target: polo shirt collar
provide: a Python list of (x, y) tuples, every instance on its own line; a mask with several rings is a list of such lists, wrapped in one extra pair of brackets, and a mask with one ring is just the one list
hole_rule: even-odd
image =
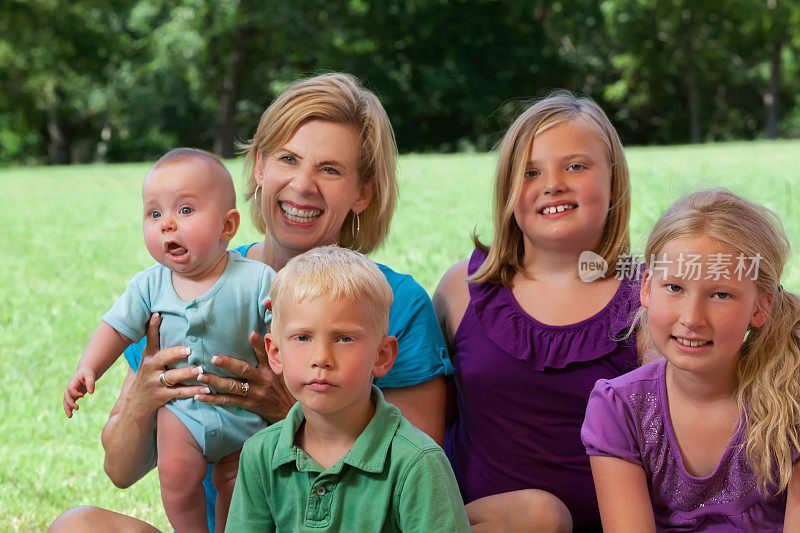
[[(352, 447), (337, 463), (329, 468), (328, 472), (335, 473), (341, 470), (343, 464), (348, 464), (365, 472), (376, 473), (383, 470), (392, 440), (400, 423), (401, 414), (395, 406), (386, 402), (380, 389), (373, 385), (371, 392), (371, 400), (376, 407), (372, 418)], [(303, 450), (294, 444), (295, 434), (304, 420), (301, 406), (298, 401), (290, 410), (286, 417), (277, 442), (273, 463), (276, 467), (295, 461), (298, 467), (310, 460)]]

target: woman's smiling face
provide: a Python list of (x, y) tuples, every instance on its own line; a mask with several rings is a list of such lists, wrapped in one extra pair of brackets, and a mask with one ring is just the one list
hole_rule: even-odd
[(318, 246), (336, 243), (347, 215), (350, 211), (359, 213), (367, 207), (373, 196), (372, 183), (361, 185), (358, 170), (359, 134), (352, 126), (328, 121), (312, 119), (302, 124), (286, 144), (264, 157), (258, 153), (255, 170), (256, 181), (262, 188), (260, 208), (272, 243), (284, 254), (293, 256)]

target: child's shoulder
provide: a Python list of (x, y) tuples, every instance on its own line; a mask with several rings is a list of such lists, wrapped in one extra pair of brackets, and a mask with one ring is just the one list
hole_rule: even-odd
[(231, 271), (234, 275), (240, 278), (245, 278), (249, 280), (258, 279), (263, 280), (270, 285), (276, 274), (276, 273), (271, 267), (262, 262), (244, 257), (236, 250), (232, 250), (228, 252), (228, 259)]
[(602, 385), (618, 392), (630, 392), (643, 389), (650, 389), (655, 388), (663, 377), (666, 361), (664, 358), (660, 358), (612, 379), (601, 379), (596, 382), (595, 389)]
[(237, 268), (242, 268), (251, 269), (257, 271), (274, 271), (271, 267), (260, 261), (244, 257), (238, 250), (228, 250), (228, 260), (235, 264)]
[(392, 449), (400, 451), (406, 456), (415, 457), (430, 451), (441, 451), (439, 445), (428, 435), (414, 426), (404, 417), (400, 414), (400, 421), (396, 432), (392, 440)]
[(660, 358), (632, 371), (612, 379), (598, 379), (590, 395), (587, 407), (587, 420), (592, 416), (596, 416), (601, 412), (627, 413), (636, 418), (646, 415), (651, 417), (658, 409), (663, 382), (666, 359)]
[(284, 419), (261, 430), (246, 440), (243, 446), (241, 454), (243, 460), (252, 460), (256, 459), (260, 461), (272, 462), (272, 458), (275, 454), (282, 429), (285, 424), (286, 420)]
[(138, 285), (149, 285), (154, 283), (156, 284), (164, 282), (165, 284), (167, 282), (171, 284), (171, 271), (163, 265), (159, 263), (156, 263), (149, 267), (136, 273), (131, 279), (129, 283), (134, 283)]

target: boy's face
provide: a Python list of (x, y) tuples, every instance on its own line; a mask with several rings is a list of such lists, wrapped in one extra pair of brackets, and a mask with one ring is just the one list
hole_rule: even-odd
[(238, 212), (234, 209), (225, 209), (222, 202), (224, 181), (214, 173), (219, 171), (204, 160), (191, 158), (163, 164), (149, 174), (144, 183), (142, 192), (144, 205), (143, 230), (146, 247), (155, 260), (185, 278), (201, 278), (218, 264), (220, 255), (224, 253), (228, 242), (235, 233), (239, 222)]
[(266, 336), (270, 365), (276, 374), (282, 374), (289, 391), (302, 405), (305, 410), (328, 415), (345, 415), (358, 412), (369, 404), (372, 376), (381, 377), (390, 370), (397, 352), (397, 340), (393, 337), (384, 337), (376, 333), (367, 309), (354, 301), (336, 300), (323, 296), (298, 302), (282, 303), (280, 310), (280, 330), (274, 330)]

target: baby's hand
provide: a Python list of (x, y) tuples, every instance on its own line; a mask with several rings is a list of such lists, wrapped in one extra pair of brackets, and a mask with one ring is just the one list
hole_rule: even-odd
[(79, 367), (75, 374), (70, 379), (63, 396), (63, 403), (64, 409), (68, 418), (72, 417), (73, 410), (79, 410), (77, 400), (86, 394), (90, 394), (94, 392), (96, 375), (94, 370), (88, 367)]

